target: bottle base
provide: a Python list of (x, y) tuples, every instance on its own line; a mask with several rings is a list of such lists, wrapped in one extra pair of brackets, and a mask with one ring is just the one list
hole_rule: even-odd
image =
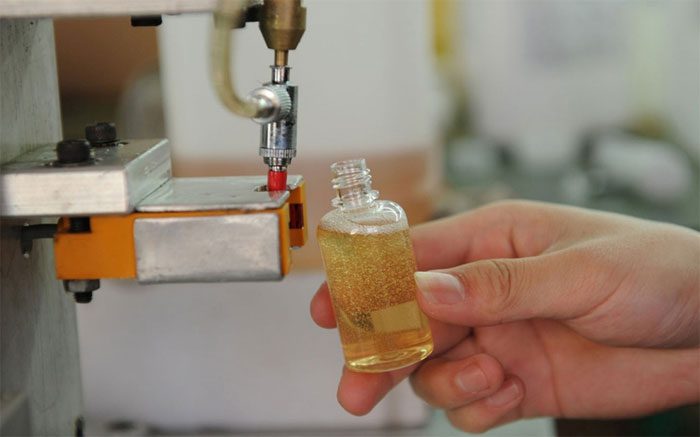
[(352, 360), (346, 360), (346, 365), (351, 371), (370, 373), (378, 373), (396, 370), (402, 368), (412, 365), (421, 361), (429, 356), (433, 350), (433, 345), (431, 343), (404, 349), (388, 353), (373, 355)]

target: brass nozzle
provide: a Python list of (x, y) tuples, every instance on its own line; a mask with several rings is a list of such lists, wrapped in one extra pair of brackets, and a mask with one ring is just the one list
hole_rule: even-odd
[(287, 52), (296, 48), (306, 28), (306, 8), (302, 6), (301, 0), (264, 0), (260, 17), (260, 28), (267, 45), (270, 49), (275, 50), (275, 64), (279, 66), (281, 61), (286, 64), (287, 56)]

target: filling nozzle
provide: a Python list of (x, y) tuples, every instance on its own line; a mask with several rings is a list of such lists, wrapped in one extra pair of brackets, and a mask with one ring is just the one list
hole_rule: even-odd
[(296, 123), (298, 95), (296, 86), (289, 84), (289, 74), (290, 68), (286, 65), (272, 65), (272, 79), (270, 83), (265, 84), (263, 88), (274, 90), (288, 97), (289, 108), (283, 116), (262, 125), (261, 130), (261, 139), (259, 154), (269, 168), (268, 179), (268, 190), (282, 190), (286, 188), (286, 171), (292, 160), (296, 155)]
[(275, 186), (286, 189), (286, 171), (292, 160), (296, 155), (296, 145), (297, 87), (289, 84), (289, 51), (296, 49), (306, 28), (306, 9), (302, 4), (302, 0), (264, 0), (260, 17), (260, 29), (268, 47), (274, 51), (274, 63), (271, 67), (272, 71), (272, 79), (265, 87), (278, 90), (283, 90), (289, 98), (290, 104), (290, 109), (286, 115), (263, 125), (261, 131), (261, 141), (259, 153), (269, 168), (268, 179), (268, 190)]
[(289, 84), (289, 51), (295, 50), (306, 28), (306, 9), (300, 0), (264, 0), (256, 15), (259, 22), (260, 29), (268, 47), (274, 51), (274, 61), (271, 81), (246, 96), (239, 96), (233, 88), (230, 64), (231, 40), (229, 33), (231, 28), (245, 25), (247, 0), (219, 0), (219, 8), (216, 14), (212, 48), (212, 78), (221, 101), (233, 112), (244, 117), (249, 117), (262, 125), (259, 154), (269, 168), (268, 181), (268, 189), (286, 189), (286, 170), (296, 154), (297, 87)]

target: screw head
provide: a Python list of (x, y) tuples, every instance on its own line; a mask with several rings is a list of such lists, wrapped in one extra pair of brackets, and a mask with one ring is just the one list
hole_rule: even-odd
[(76, 164), (85, 162), (90, 159), (90, 151), (91, 153), (90, 145), (86, 140), (78, 139), (68, 139), (59, 142), (56, 147), (57, 161), (61, 164)]
[(93, 145), (107, 145), (116, 141), (117, 139), (117, 134), (115, 124), (107, 122), (100, 122), (86, 126), (85, 131), (86, 139)]
[(86, 304), (91, 302), (93, 297), (93, 293), (91, 292), (77, 292), (73, 294), (75, 303), (79, 303), (82, 304)]

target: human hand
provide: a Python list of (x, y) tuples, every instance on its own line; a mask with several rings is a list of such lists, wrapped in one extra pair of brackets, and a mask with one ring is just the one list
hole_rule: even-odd
[[(688, 229), (611, 214), (529, 202), (505, 202), (413, 228), (412, 235), (419, 270), (444, 270), (417, 274), (419, 304), (431, 320), (435, 349), (433, 356), (419, 365), (381, 374), (354, 373), (344, 368), (338, 391), (338, 400), (347, 411), (359, 415), (368, 413), (392, 387), (410, 374), (415, 392), (433, 406), (445, 409), (454, 426), (469, 431), (479, 431), (520, 418), (542, 416), (571, 417), (612, 417), (635, 416), (700, 400), (700, 331), (700, 234)], [(336, 326), (327, 287), (323, 284), (310, 304), (312, 317), (322, 328)]]

